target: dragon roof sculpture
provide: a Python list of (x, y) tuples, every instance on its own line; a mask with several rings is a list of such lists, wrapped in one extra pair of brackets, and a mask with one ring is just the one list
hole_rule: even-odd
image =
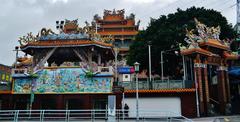
[[(194, 29), (188, 30), (186, 27), (186, 38), (183, 40), (189, 45), (186, 47), (182, 46), (179, 48), (184, 49), (186, 49), (199, 48), (199, 44), (205, 42), (207, 42), (211, 40), (215, 41), (216, 44), (224, 46), (228, 48), (229, 48), (229, 44), (225, 40), (221, 40), (219, 37), (221, 30), (220, 26), (214, 27), (208, 27), (204, 24), (199, 21), (195, 18), (194, 17), (195, 25), (196, 25), (196, 29)], [(196, 32), (198, 33), (193, 33)]]
[(77, 19), (72, 21), (66, 19), (65, 22), (65, 24), (63, 30), (58, 34), (57, 34), (50, 29), (44, 28), (41, 29), (41, 30), (36, 36), (31, 33), (33, 32), (28, 33), (27, 36), (24, 36), (20, 37), (18, 41), (21, 46), (23, 46), (31, 43), (35, 43), (43, 41), (58, 41), (63, 40), (61, 41), (76, 40), (86, 40), (97, 41), (109, 44), (112, 44), (113, 40), (114, 40), (112, 36), (110, 36), (102, 38), (96, 31), (94, 26), (90, 26), (90, 25), (86, 20), (85, 25), (85, 26), (81, 28), (81, 27), (78, 26)]
[(188, 30), (186, 27), (186, 38), (183, 40), (189, 45), (185, 46), (183, 44), (179, 43), (179, 47), (183, 55), (187, 55), (195, 53), (200, 53), (204, 55), (210, 56), (214, 56), (216, 52), (213, 51), (213, 52), (207, 48), (206, 47), (214, 48), (218, 50), (222, 50), (224, 55), (226, 59), (238, 59), (238, 57), (235, 53), (230, 50), (230, 45), (228, 40), (222, 40), (219, 38), (221, 31), (221, 30), (220, 26), (214, 27), (208, 27), (204, 24), (199, 21), (195, 18), (194, 17), (195, 25), (196, 29), (194, 29)]

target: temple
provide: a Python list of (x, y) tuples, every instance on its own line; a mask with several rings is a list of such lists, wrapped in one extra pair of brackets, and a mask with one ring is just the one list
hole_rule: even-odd
[[(17, 109), (15, 110), (24, 109), (106, 109), (106, 106), (108, 95), (116, 94), (113, 91), (114, 57), (113, 44), (112, 46), (113, 38), (101, 38), (95, 31), (93, 27), (92, 28), (87, 21), (85, 26), (81, 28), (78, 24), (78, 20), (66, 20), (63, 22), (57, 22), (57, 29), (60, 29), (58, 34), (49, 29), (43, 28), (35, 37), (31, 32), (19, 39), (20, 46), (16, 46), (17, 56), (16, 54), (17, 59), (13, 66), (12, 73), (13, 81), (13, 85), (11, 93), (6, 95), (1, 96), (2, 102), (6, 102), (7, 106), (2, 106), (2, 109)], [(18, 51), (22, 51), (25, 55), (21, 57), (18, 55)], [(117, 99), (121, 99), (118, 96)]]
[[(124, 65), (117, 61), (117, 54), (116, 47), (119, 48), (120, 55), (124, 58), (127, 54), (130, 44), (135, 40), (135, 36), (138, 32), (139, 22), (135, 25), (135, 17), (133, 13), (126, 17), (124, 16), (125, 10), (120, 10), (114, 11), (105, 10), (103, 18), (95, 14), (93, 24), (86, 22), (84, 27), (80, 27), (77, 20), (56, 21), (56, 28), (60, 31), (57, 33), (47, 28), (42, 28), (38, 34), (34, 36), (31, 32), (24, 36), (20, 37), (18, 41), (20, 45), (15, 47), (16, 55), (16, 60), (12, 68), (0, 65), (0, 74), (1, 78), (0, 91), (0, 109), (29, 110), (35, 109), (66, 110), (75, 109), (94, 110), (99, 109), (106, 110), (108, 104), (108, 97), (112, 95), (116, 98), (116, 109), (121, 109), (125, 103), (129, 106), (129, 118), (136, 118), (136, 92), (139, 93), (139, 110), (164, 111), (170, 112), (169, 116), (179, 117), (180, 116), (192, 117), (201, 116), (212, 116), (218, 114), (224, 115), (229, 113), (231, 106), (230, 86), (228, 72), (228, 68), (232, 61), (239, 59), (238, 55), (230, 50), (229, 42), (220, 39), (219, 36), (221, 32), (220, 26), (216, 27), (208, 27), (196, 19), (195, 20), (196, 28), (191, 30), (186, 29), (186, 38), (183, 40), (184, 44), (179, 44), (183, 63), (182, 63), (184, 75), (183, 80), (176, 80), (154, 79), (151, 81), (141, 79), (137, 82), (136, 77), (139, 73), (134, 71), (133, 67)], [(19, 56), (19, 51), (23, 52), (25, 56)], [(135, 87), (138, 86), (138, 92)]]
[(129, 49), (129, 47), (135, 40), (135, 36), (137, 35), (140, 22), (139, 20), (136, 25), (135, 19), (135, 15), (132, 13), (128, 16), (125, 17), (125, 11), (124, 9), (120, 10), (116, 10), (114, 9), (113, 11), (109, 10), (104, 10), (104, 14), (102, 19), (97, 13), (94, 17), (93, 24), (95, 27), (97, 31), (101, 36), (101, 37), (105, 37), (112, 36), (114, 39), (114, 45), (119, 48), (119, 53), (122, 58), (123, 58), (126, 56)]

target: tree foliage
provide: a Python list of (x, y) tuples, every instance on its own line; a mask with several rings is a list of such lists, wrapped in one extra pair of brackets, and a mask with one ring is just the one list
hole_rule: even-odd
[[(151, 18), (149, 25), (146, 30), (140, 31), (136, 37), (136, 41), (134, 42), (130, 48), (128, 60), (128, 64), (131, 65), (136, 61), (140, 62), (141, 69), (148, 69), (148, 42), (151, 41), (152, 70), (160, 74), (160, 52), (166, 50), (178, 47), (176, 43), (184, 43), (184, 40), (186, 32), (185, 29), (194, 29), (195, 25), (194, 18), (197, 18), (201, 22), (208, 26), (212, 26), (217, 27), (219, 24), (221, 28), (220, 40), (221, 39), (229, 38), (230, 39), (234, 38), (235, 34), (233, 29), (231, 25), (227, 21), (225, 17), (221, 15), (221, 13), (214, 10), (210, 9), (192, 7), (185, 10), (178, 9), (176, 13), (166, 15), (168, 16), (163, 15), (156, 19)], [(180, 59), (173, 55), (169, 54), (164, 54), (164, 71), (167, 71), (171, 75), (179, 65)], [(172, 52), (167, 52), (170, 53)]]

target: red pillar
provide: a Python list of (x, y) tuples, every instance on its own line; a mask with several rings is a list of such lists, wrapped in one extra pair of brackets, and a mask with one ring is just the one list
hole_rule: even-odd
[(226, 94), (225, 81), (224, 70), (224, 66), (221, 64), (218, 69), (218, 99), (220, 103), (220, 112), (223, 114), (225, 114), (226, 100), (227, 102)]
[(226, 91), (227, 103), (229, 103), (231, 101), (230, 88), (229, 78), (227, 69), (228, 67), (227, 62), (225, 62), (225, 67), (226, 65), (225, 69), (225, 73), (224, 71), (225, 75), (225, 79)]
[(194, 70), (195, 80), (196, 80), (198, 84), (197, 87), (198, 85), (199, 104), (200, 114), (203, 115), (205, 113), (204, 108), (203, 94), (202, 81), (202, 75), (201, 71), (202, 69), (199, 64), (201, 63), (200, 56), (198, 53), (197, 56), (195, 60), (194, 61)]
[(204, 66), (205, 66), (203, 70), (204, 70), (204, 75), (205, 89), (205, 110), (207, 115), (208, 113), (207, 114), (210, 99), (209, 98), (209, 87), (208, 83), (209, 85), (208, 81), (208, 77), (207, 66), (207, 60), (204, 61)]

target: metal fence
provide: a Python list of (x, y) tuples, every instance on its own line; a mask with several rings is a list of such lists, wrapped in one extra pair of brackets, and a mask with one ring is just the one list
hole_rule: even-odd
[[(63, 122), (80, 121), (89, 122), (93, 122), (97, 121), (98, 122), (103, 122), (107, 121), (116, 122), (124, 121), (129, 122), (136, 121), (136, 118), (132, 118), (125, 116), (124, 112), (121, 111), (123, 110), (116, 110), (116, 116), (108, 116), (108, 111), (106, 110), (1, 110), (0, 113), (0, 121), (9, 122), (20, 122), (24, 121), (24, 122), (28, 121), (35, 122), (54, 121)], [(139, 117), (141, 122), (155, 121), (180, 122), (192, 122), (191, 120), (187, 118), (180, 115), (175, 115), (175, 114), (171, 112), (155, 111), (148, 111), (144, 110), (146, 111), (140, 111), (139, 113)], [(110, 120), (109, 119), (109, 118), (114, 118)]]
[[(193, 81), (187, 80), (155, 80), (150, 82), (149, 80), (139, 80), (138, 83), (139, 89), (151, 89), (155, 90), (162, 89), (174, 89), (189, 88), (193, 88)], [(135, 81), (131, 81), (129, 82), (122, 82), (119, 84), (125, 88), (126, 89), (130, 89), (128, 90), (135, 89), (136, 89), (136, 85)]]

